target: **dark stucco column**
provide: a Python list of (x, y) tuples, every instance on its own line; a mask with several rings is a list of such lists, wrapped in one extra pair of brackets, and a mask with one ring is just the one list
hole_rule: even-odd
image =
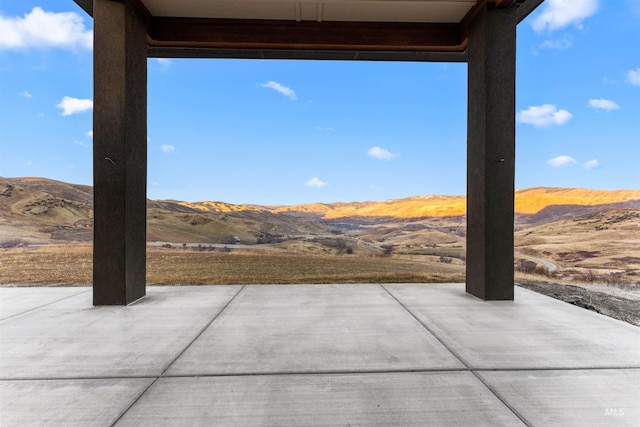
[(146, 234), (147, 126), (147, 52), (145, 20), (130, 1), (93, 0), (94, 29), (94, 113), (93, 154), (95, 219), (94, 226), (93, 283), (93, 305), (125, 305), (145, 296)]
[(467, 245), (466, 292), (486, 300), (514, 300), (514, 203), (515, 149), (515, 86), (516, 46), (516, 7), (498, 8), (490, 3), (474, 18), (469, 30), (468, 61), (468, 121), (467, 160)]

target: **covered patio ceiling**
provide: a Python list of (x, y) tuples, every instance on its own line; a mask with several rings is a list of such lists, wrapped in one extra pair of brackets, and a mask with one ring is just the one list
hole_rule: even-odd
[[(381, 60), (465, 62), (469, 26), (477, 12), (490, 3), (499, 8), (517, 5), (517, 21), (521, 21), (544, 0), (332, 0), (320, 2), (311, 0), (296, 1), (281, 0), (134, 0), (147, 21), (148, 57), (185, 57), (283, 59)], [(93, 16), (93, 0), (74, 0), (88, 13)]]

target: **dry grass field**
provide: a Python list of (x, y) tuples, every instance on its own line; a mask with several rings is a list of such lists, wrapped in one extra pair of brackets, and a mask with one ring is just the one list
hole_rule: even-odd
[(516, 251), (525, 254), (549, 260), (558, 265), (559, 269), (556, 279), (562, 279), (580, 283), (637, 283), (640, 279), (640, 210), (619, 210), (611, 209), (605, 211), (532, 227), (515, 233)]
[[(439, 256), (395, 254), (389, 257), (369, 254), (346, 255), (280, 252), (265, 250), (230, 249), (166, 248), (148, 247), (147, 252), (147, 283), (153, 285), (279, 284), (360, 283), (428, 283), (465, 281), (465, 265), (461, 260), (454, 258), (449, 262), (439, 262)], [(61, 246), (6, 248), (0, 250), (0, 286), (59, 286), (88, 285), (92, 282), (92, 247), (88, 245), (76, 246)], [(528, 288), (636, 325), (640, 326), (640, 297), (638, 285), (627, 285), (627, 287), (598, 285), (580, 286), (559, 284), (559, 275), (533, 275), (516, 272), (516, 282)]]
[[(148, 284), (421, 282), (445, 282), (464, 281), (466, 235), (465, 198), (461, 196), (418, 196), (386, 201), (280, 206), (233, 205), (221, 202), (186, 203), (172, 200), (147, 201), (147, 240), (157, 245), (148, 249)], [(516, 282), (523, 283), (638, 285), (640, 280), (640, 190), (600, 191), (584, 189), (535, 188), (516, 191), (516, 213), (515, 251), (520, 259), (516, 259)], [(88, 284), (92, 282), (91, 244), (93, 233), (93, 191), (90, 187), (37, 178), (0, 178), (0, 284)], [(181, 249), (183, 245), (231, 245), (232, 251)], [(172, 241), (173, 250), (158, 247)], [(34, 247), (39, 244), (64, 246)]]
[[(426, 257), (421, 261), (369, 255), (316, 255), (244, 250), (197, 251), (188, 249), (147, 248), (147, 283), (173, 285), (206, 284), (265, 284), (322, 283), (405, 283), (464, 282), (464, 266), (459, 264), (447, 264)], [(86, 285), (92, 283), (92, 246), (63, 246), (53, 247), (0, 249), (0, 285)]]

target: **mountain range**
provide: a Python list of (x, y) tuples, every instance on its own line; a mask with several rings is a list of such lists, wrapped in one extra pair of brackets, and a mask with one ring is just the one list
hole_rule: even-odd
[[(430, 217), (453, 217), (466, 215), (466, 196), (425, 195), (383, 201), (318, 203), (284, 206), (235, 205), (222, 202), (178, 202), (181, 205), (207, 212), (237, 212), (247, 210), (257, 210), (298, 215), (303, 214), (310, 214), (326, 219), (336, 219), (357, 217), (370, 218), (395, 218), (410, 219)], [(589, 211), (593, 208), (640, 208), (640, 190), (620, 190), (610, 191), (575, 188), (537, 187), (515, 191), (515, 213), (521, 215), (537, 215), (549, 208), (558, 213), (563, 210), (570, 212), (585, 208)]]
[[(266, 234), (288, 237), (314, 235), (337, 235), (356, 230), (369, 233), (380, 228), (388, 235), (390, 230), (413, 230), (412, 239), (416, 241), (417, 229), (448, 235), (444, 240), (454, 240), (465, 237), (466, 196), (422, 195), (393, 200), (356, 202), (316, 203), (288, 206), (239, 205), (216, 201), (188, 202), (173, 200), (148, 200), (148, 241), (194, 242), (215, 243), (229, 240), (230, 236), (248, 244), (258, 243)], [(79, 241), (90, 241), (93, 213), (93, 192), (90, 186), (65, 183), (44, 178), (0, 178), (0, 243), (19, 240), (28, 243), (49, 243)], [(521, 229), (610, 209), (640, 209), (640, 190), (620, 190), (612, 191), (571, 188), (537, 187), (515, 191), (516, 227)]]

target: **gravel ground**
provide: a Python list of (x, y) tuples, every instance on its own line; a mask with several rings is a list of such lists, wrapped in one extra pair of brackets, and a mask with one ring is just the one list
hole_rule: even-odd
[(553, 283), (545, 284), (524, 284), (518, 286), (585, 308), (613, 318), (627, 322), (636, 326), (640, 326), (640, 284), (632, 285), (620, 285), (616, 286), (592, 284), (588, 285), (573, 285)]

